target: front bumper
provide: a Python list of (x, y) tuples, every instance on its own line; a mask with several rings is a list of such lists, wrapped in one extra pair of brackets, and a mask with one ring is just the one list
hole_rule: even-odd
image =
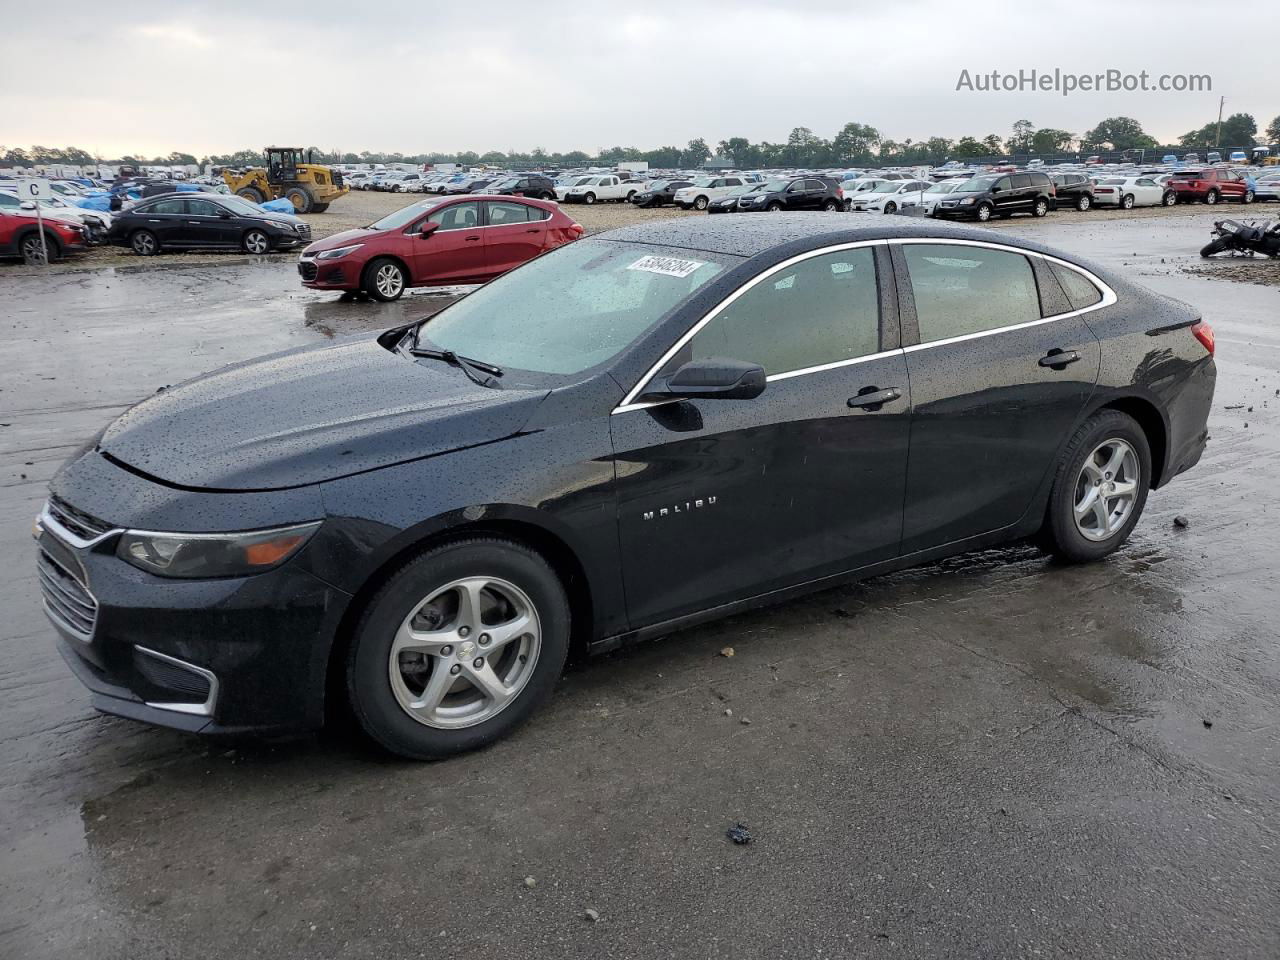
[(362, 264), (349, 257), (331, 261), (321, 261), (314, 258), (299, 258), (298, 271), (303, 286), (313, 289), (330, 290), (354, 290), (359, 288)]

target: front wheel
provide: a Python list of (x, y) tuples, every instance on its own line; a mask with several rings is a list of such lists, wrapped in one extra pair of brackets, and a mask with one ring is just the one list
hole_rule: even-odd
[(160, 246), (156, 235), (148, 230), (138, 230), (130, 237), (130, 245), (136, 255), (143, 256), (152, 256), (159, 252)]
[(1072, 562), (1098, 561), (1123, 545), (1141, 515), (1149, 488), (1151, 473), (1150, 447), (1142, 429), (1131, 417), (1118, 411), (1106, 410), (1084, 422), (1069, 442), (1055, 475), (1041, 538), (1042, 546), (1061, 559)]
[(300, 214), (310, 213), (314, 206), (314, 197), (308, 189), (301, 187), (293, 187), (286, 190), (285, 197), (292, 203), (295, 213)]
[(1248, 189), (1244, 195), (1243, 199), (1243, 203), (1250, 204), (1254, 202), (1255, 198), (1255, 193), (1252, 189)]
[(268, 253), (270, 249), (270, 239), (264, 231), (251, 228), (244, 236), (242, 241), (245, 252), (255, 255), (262, 255)]
[(1212, 241), (1200, 250), (1200, 256), (1203, 258), (1211, 257), (1227, 249), (1227, 243), (1220, 238)]
[(993, 213), (993, 208), (991, 204), (987, 203), (980, 203), (976, 210), (976, 217), (978, 221), (983, 222), (989, 221)]
[(1212, 190), (1206, 195), (1205, 202), (1209, 205), (1216, 205), (1219, 198), (1217, 191)]
[(1092, 197), (1088, 194), (1081, 194), (1077, 201), (1076, 205), (1078, 212), (1086, 212), (1092, 207)]
[(429, 550), (397, 569), (370, 602), (355, 630), (347, 665), (348, 698), (356, 718), (367, 734), (390, 752), (414, 759), (435, 759), (474, 749), (512, 732), (549, 696), (563, 668), (570, 640), (570, 609), (562, 583), (544, 558), (518, 543), (487, 537), (457, 541)]
[(780, 212), (783, 208), (781, 204), (776, 202), (773, 202), (768, 204), (766, 208), (767, 212)]
[(583, 196), (583, 202), (588, 205), (593, 205), (596, 201), (596, 194), (589, 192)]
[(363, 287), (370, 295), (383, 302), (390, 302), (399, 299), (408, 285), (404, 270), (396, 261), (386, 258), (379, 258), (370, 263), (365, 272), (365, 281)]

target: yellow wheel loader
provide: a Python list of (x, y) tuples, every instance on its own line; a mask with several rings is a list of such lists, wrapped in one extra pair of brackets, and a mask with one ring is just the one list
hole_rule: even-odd
[(291, 147), (268, 147), (263, 150), (267, 160), (266, 168), (252, 168), (238, 174), (226, 169), (222, 174), (224, 181), (233, 193), (256, 203), (283, 197), (289, 199), (298, 214), (323, 212), (334, 199), (348, 192), (340, 171), (312, 162), (313, 158), (309, 152), (304, 163), (303, 148)]

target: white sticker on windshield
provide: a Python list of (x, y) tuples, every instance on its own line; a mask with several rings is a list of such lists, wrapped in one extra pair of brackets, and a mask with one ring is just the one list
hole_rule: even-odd
[(661, 256), (645, 256), (628, 266), (627, 270), (636, 270), (683, 278), (690, 275), (706, 263), (706, 262)]

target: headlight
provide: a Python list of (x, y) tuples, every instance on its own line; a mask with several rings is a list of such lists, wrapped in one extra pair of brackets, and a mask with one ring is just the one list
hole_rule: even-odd
[(180, 578), (213, 578), (250, 575), (274, 568), (295, 554), (319, 528), (320, 521), (269, 530), (232, 533), (194, 534), (127, 531), (121, 536), (117, 549), (117, 556), (139, 569), (161, 576)]
[(361, 248), (364, 244), (354, 244), (344, 247), (320, 252), (316, 256), (317, 259), (325, 259), (329, 260), (341, 258)]
[(968, 198), (964, 198), (958, 202), (962, 205), (971, 205), (975, 202), (973, 197)]

